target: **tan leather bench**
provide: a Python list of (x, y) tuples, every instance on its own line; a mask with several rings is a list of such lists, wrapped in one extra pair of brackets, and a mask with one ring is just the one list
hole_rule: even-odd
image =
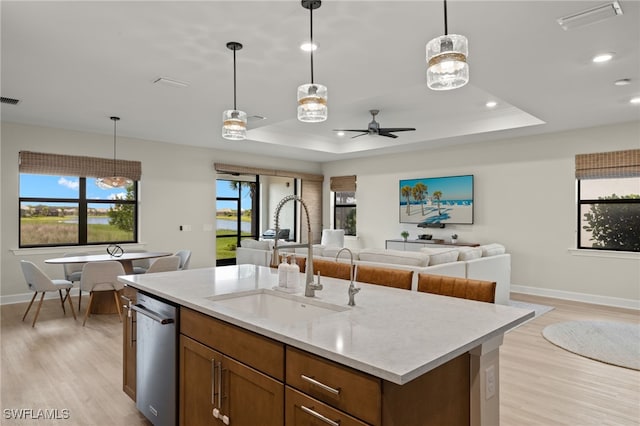
[(320, 272), (321, 277), (330, 277), (348, 280), (352, 279), (351, 278), (351, 264), (346, 263), (313, 258), (313, 269), (315, 276)]
[(401, 289), (410, 290), (414, 271), (410, 270), (405, 270), (377, 267), (362, 265), (358, 265), (356, 269), (356, 281), (364, 283), (368, 283), (387, 286)]
[(455, 297), (491, 303), (495, 303), (495, 294), (496, 282), (437, 275), (425, 274), (418, 274), (418, 291), (427, 292), (442, 295)]

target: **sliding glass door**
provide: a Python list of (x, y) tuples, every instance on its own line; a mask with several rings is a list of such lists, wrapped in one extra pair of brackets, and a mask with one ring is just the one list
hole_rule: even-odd
[(258, 230), (258, 176), (226, 176), (219, 175), (216, 184), (216, 262), (217, 266), (235, 264), (236, 254), (236, 249), (240, 244), (241, 238), (257, 238)]

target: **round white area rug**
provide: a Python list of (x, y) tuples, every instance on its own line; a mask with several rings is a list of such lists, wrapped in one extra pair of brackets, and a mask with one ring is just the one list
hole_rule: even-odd
[(548, 325), (542, 332), (545, 339), (566, 350), (591, 359), (631, 369), (640, 370), (640, 324), (606, 321), (571, 321)]

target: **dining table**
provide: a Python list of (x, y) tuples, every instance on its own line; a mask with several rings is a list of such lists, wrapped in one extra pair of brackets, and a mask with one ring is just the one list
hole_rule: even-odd
[[(46, 259), (44, 262), (48, 264), (82, 263), (108, 261), (117, 261), (121, 263), (126, 275), (133, 275), (133, 261), (147, 259), (151, 259), (174, 255), (170, 252), (149, 252), (125, 252), (118, 256), (114, 256), (109, 254), (94, 254), (54, 258)], [(115, 306), (113, 297), (109, 294), (105, 292), (95, 292), (91, 312), (97, 314), (110, 314), (118, 312), (117, 306)]]

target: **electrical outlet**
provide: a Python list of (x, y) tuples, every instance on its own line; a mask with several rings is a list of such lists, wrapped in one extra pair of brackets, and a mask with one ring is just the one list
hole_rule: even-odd
[(495, 396), (496, 392), (496, 384), (495, 369), (493, 364), (485, 369), (485, 397), (487, 400)]

